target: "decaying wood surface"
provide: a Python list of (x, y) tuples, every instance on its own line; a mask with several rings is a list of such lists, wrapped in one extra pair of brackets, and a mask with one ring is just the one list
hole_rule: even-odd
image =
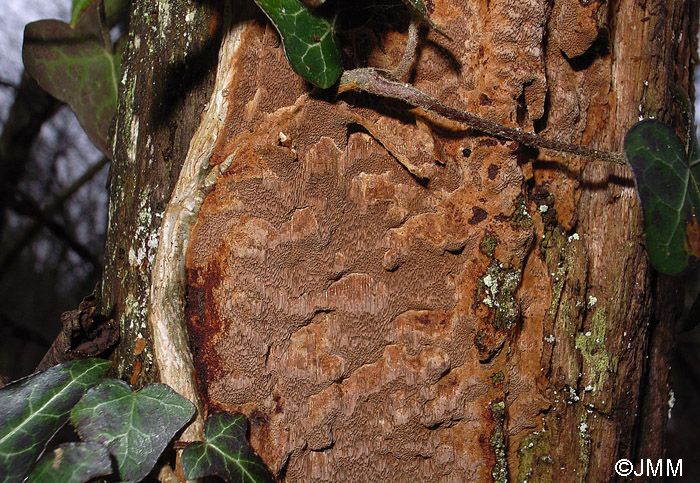
[[(207, 407), (241, 411), (251, 419), (251, 443), (274, 473), (285, 481), (609, 481), (618, 457), (660, 457), (663, 438), (640, 436), (642, 432), (662, 433), (667, 361), (671, 345), (670, 284), (652, 278), (640, 238), (639, 212), (630, 172), (624, 167), (518, 148), (517, 144), (433, 123), (394, 103), (367, 96), (340, 96), (313, 91), (288, 68), (277, 34), (260, 15), (250, 21), (234, 59), (228, 112), (210, 163), (232, 163), (206, 196), (188, 250), (188, 324), (201, 393)], [(605, 149), (618, 151), (625, 131), (642, 115), (670, 116), (666, 90), (670, 81), (689, 87), (690, 5), (683, 1), (613, 2), (566, 0), (432, 0), (430, 17), (452, 37), (452, 42), (432, 32), (422, 41), (413, 84), (448, 104), (506, 124)], [(356, 32), (354, 45), (372, 66), (389, 67), (399, 60), (405, 38), (405, 18), (394, 24), (368, 25)], [(396, 160), (407, 160), (428, 178), (420, 183)], [(654, 301), (663, 290), (665, 303)]]

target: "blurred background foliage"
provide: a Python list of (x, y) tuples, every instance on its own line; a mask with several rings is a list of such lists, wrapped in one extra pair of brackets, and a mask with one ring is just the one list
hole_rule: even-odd
[(76, 308), (82, 298), (91, 292), (100, 276), (107, 216), (107, 189), (108, 164), (99, 150), (92, 145), (69, 108), (44, 93), (24, 71), (21, 58), (22, 32), (28, 22), (43, 18), (70, 19), (71, 0), (27, 1), (0, 0), (3, 14), (0, 18), (0, 114), (0, 374), (11, 380), (31, 373), (60, 330), (60, 313)]

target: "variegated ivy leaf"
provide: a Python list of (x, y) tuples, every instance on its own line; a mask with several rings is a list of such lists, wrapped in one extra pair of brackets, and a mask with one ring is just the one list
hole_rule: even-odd
[(98, 359), (88, 359), (64, 363), (53, 367), (45, 371), (14, 382), (0, 388), (0, 475), (5, 483), (22, 481), (36, 459), (44, 449), (47, 442), (66, 422), (70, 411), (87, 390), (102, 379), (111, 365), (109, 361)]
[(98, 0), (73, 0), (71, 12), (71, 21), (70, 23), (71, 27), (75, 28), (82, 14), (91, 4)]
[(692, 129), (687, 147), (671, 127), (655, 119), (648, 119), (635, 124), (625, 136), (624, 145), (625, 154), (634, 174), (638, 194), (641, 201), (647, 252), (651, 263), (660, 272), (671, 275), (679, 274), (688, 269), (700, 266), (700, 226), (698, 222), (700, 215), (700, 149)]
[(152, 384), (135, 393), (125, 382), (113, 379), (107, 379), (87, 393), (75, 407), (71, 413), (71, 421), (82, 440), (99, 442), (108, 449), (116, 461), (121, 479), (127, 481), (139, 481), (148, 475), (166, 446), (173, 437), (193, 416), (195, 409), (191, 402), (174, 392), (169, 386), (162, 384)]
[(230, 482), (255, 483), (271, 482), (273, 479), (261, 459), (255, 454), (246, 437), (248, 422), (244, 415), (221, 412), (210, 416), (205, 423), (204, 430), (205, 442), (192, 443), (183, 450), (181, 457), (183, 471), (187, 479), (193, 479), (216, 475)]
[(342, 71), (342, 59), (340, 45), (334, 33), (333, 27), (329, 21), (308, 8), (298, 0), (255, 0), (256, 4), (262, 9), (280, 34), (287, 58), (294, 71), (308, 81), (322, 88), (328, 88), (336, 82)]
[(95, 477), (108, 475), (112, 473), (112, 465), (109, 452), (103, 445), (95, 442), (83, 442), (79, 443), (65, 443), (60, 445), (52, 451), (44, 454), (32, 470), (27, 479), (27, 483), (52, 483), (56, 482), (69, 483), (82, 483), (90, 480)]

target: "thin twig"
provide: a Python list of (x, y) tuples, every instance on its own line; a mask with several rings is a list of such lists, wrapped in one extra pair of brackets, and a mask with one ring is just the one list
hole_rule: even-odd
[(4, 79), (0, 79), (0, 87), (5, 87), (10, 88), (14, 90), (16, 90), (20, 87), (15, 83), (11, 82)]
[(21, 323), (16, 321), (4, 313), (0, 313), (0, 320), (2, 328), (2, 333), (3, 337), (14, 337), (18, 339), (24, 344), (29, 343), (33, 343), (43, 349), (49, 348), (50, 343), (43, 334), (28, 324), (24, 321)]
[(416, 51), (418, 44), (419, 23), (415, 20), (411, 20), (408, 31), (407, 43), (403, 53), (402, 58), (398, 65), (391, 71), (391, 76), (398, 81), (403, 81), (405, 77), (409, 72), (413, 65), (416, 58)]
[(105, 47), (112, 54), (114, 47), (111, 39), (110, 30), (106, 17), (106, 12), (105, 7), (104, 0), (99, 0), (97, 4), (98, 12), (98, 16), (100, 24), (100, 30), (101, 30)]
[(341, 76), (339, 92), (350, 90), (363, 91), (372, 94), (405, 102), (411, 105), (439, 115), (449, 120), (464, 124), (471, 128), (499, 138), (513, 140), (530, 147), (549, 149), (622, 165), (626, 164), (624, 154), (596, 149), (541, 136), (518, 129), (506, 126), (448, 106), (433, 98), (411, 85), (392, 80), (391, 72), (373, 68), (359, 68), (346, 71)]
[(50, 216), (45, 213), (35, 200), (18, 190), (16, 194), (17, 199), (11, 208), (18, 214), (32, 217), (49, 230), (54, 236), (60, 240), (83, 259), (92, 265), (95, 270), (101, 270), (101, 264), (95, 255), (84, 245), (74, 238), (64, 225), (57, 222)]
[[(105, 156), (99, 161), (91, 166), (79, 177), (42, 209), (44, 216), (50, 216), (62, 208), (65, 203), (84, 185), (98, 173), (109, 161)], [(42, 224), (36, 219), (33, 219), (20, 234), (12, 245), (5, 253), (0, 263), (0, 278), (13, 262), (17, 260), (22, 250), (24, 250), (41, 228)]]

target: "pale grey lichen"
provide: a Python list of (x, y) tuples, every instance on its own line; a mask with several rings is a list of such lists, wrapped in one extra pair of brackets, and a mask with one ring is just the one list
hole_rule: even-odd
[(505, 331), (509, 330), (517, 319), (519, 315), (519, 307), (515, 295), (521, 279), (521, 271), (511, 267), (505, 268), (503, 264), (494, 259), (488, 267), (485, 273), (479, 280), (477, 285), (482, 297), (482, 302), (490, 308), (495, 310), (494, 316), (492, 322), (494, 328)]
[(675, 404), (676, 400), (674, 391), (672, 389), (670, 390), (669, 391), (668, 408), (668, 412), (667, 419), (669, 419), (670, 421), (672, 414), (672, 410)]

